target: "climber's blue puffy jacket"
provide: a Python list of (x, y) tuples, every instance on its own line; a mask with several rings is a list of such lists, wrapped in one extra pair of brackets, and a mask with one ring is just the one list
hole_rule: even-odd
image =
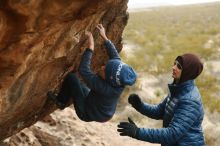
[(142, 103), (142, 105), (139, 112), (151, 118), (158, 119), (163, 119), (163, 128), (157, 129), (140, 128), (137, 132), (137, 139), (154, 143), (159, 143), (163, 146), (204, 146), (205, 144), (202, 130), (201, 125), (203, 120), (204, 114), (203, 106), (201, 101), (201, 97), (197, 87), (195, 85), (194, 80), (189, 80), (179, 85), (175, 85), (171, 84), (168, 85), (170, 93), (159, 105), (150, 105), (146, 103)]

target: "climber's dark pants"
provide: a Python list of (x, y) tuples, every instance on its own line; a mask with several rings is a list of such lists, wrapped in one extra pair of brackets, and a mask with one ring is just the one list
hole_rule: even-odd
[(86, 113), (85, 106), (85, 102), (86, 98), (89, 93), (89, 89), (86, 85), (81, 82), (80, 81), (77, 76), (73, 73), (69, 73), (65, 78), (63, 83), (59, 94), (58, 95), (58, 101), (66, 105), (72, 98), (74, 106), (75, 107), (75, 111), (77, 115), (81, 120), (85, 121), (89, 121)]

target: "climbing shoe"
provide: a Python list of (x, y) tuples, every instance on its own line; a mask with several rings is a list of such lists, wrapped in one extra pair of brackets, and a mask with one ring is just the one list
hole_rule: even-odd
[(62, 110), (65, 108), (65, 104), (62, 103), (58, 101), (57, 96), (51, 91), (50, 90), (47, 94), (47, 97), (51, 99), (53, 101), (54, 101), (57, 107)]

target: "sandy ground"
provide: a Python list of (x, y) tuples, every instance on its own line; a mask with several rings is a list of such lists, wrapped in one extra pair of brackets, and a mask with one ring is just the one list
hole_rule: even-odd
[(58, 110), (52, 114), (52, 118), (56, 121), (61, 124), (59, 124), (55, 126), (51, 126), (50, 127), (48, 123), (39, 122), (35, 125), (42, 128), (42, 130), (52, 135), (56, 136), (60, 138), (60, 143), (64, 146), (81, 146), (79, 145), (86, 146), (123, 146), (156, 146), (155, 144), (151, 144), (149, 143), (136, 140), (129, 137), (121, 137), (116, 130), (117, 128), (117, 123), (108, 122), (104, 123), (90, 122), (89, 123), (85, 122), (79, 120), (72, 109), (71, 108), (67, 108), (63, 111)]
[[(152, 144), (147, 142), (141, 141), (128, 137), (123, 137), (118, 134), (117, 129), (117, 122), (111, 121), (105, 123), (89, 122), (89, 123), (81, 121), (75, 114), (74, 110), (72, 108), (67, 108), (62, 111), (58, 110), (53, 113), (42, 121), (37, 122), (35, 125), (30, 127), (23, 130), (19, 133), (7, 139), (3, 142), (0, 142), (0, 146), (161, 146), (158, 144)], [(205, 132), (206, 140), (209, 144), (206, 146), (217, 146), (220, 142), (219, 138), (220, 134), (220, 125), (219, 121), (220, 115), (217, 113), (211, 114), (208, 112), (205, 114), (210, 116), (205, 116), (203, 124), (203, 128)], [(147, 123), (147, 127), (155, 126), (154, 124)]]
[(50, 116), (46, 117), (44, 121), (37, 122), (35, 125), (25, 129), (19, 133), (5, 140), (4, 143), (0, 143), (0, 146), (160, 146), (157, 144), (153, 144), (146, 142), (141, 141), (128, 137), (121, 137), (117, 131), (117, 123), (110, 121), (105, 123), (89, 122), (83, 122), (76, 116), (75, 112), (72, 108), (66, 108), (66, 109), (62, 111), (58, 110), (51, 114)]

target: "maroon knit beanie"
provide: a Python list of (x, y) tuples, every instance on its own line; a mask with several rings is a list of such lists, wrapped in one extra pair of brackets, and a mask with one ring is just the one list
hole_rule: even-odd
[(181, 75), (179, 83), (182, 83), (186, 81), (194, 79), (198, 76), (199, 76), (203, 69), (203, 64), (197, 56), (193, 54), (188, 53), (181, 56), (179, 56), (175, 59), (179, 62), (183, 69)]

